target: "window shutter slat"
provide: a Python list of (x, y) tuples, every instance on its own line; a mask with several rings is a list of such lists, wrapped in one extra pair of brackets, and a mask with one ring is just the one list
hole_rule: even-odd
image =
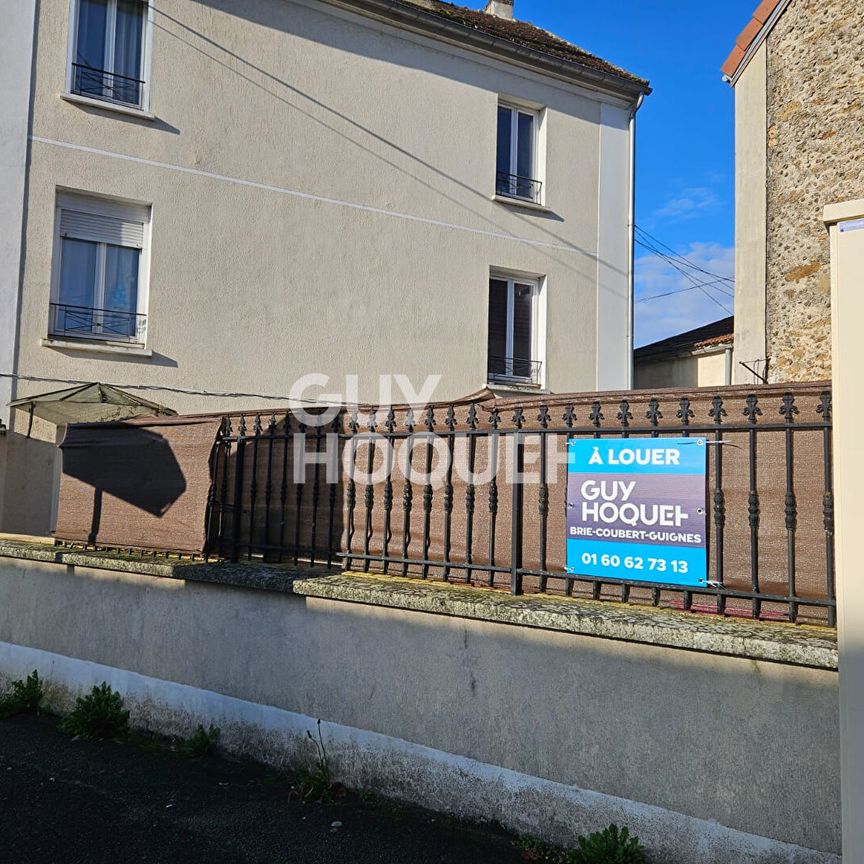
[(61, 236), (142, 249), (144, 237), (144, 227), (142, 223), (130, 221), (115, 217), (68, 209), (62, 209), (61, 214), (60, 230)]

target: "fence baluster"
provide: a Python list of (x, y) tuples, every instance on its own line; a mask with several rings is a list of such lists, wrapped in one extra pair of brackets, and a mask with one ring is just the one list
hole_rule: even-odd
[(276, 420), (275, 413), (271, 413), (268, 423), (267, 458), (267, 470), (265, 486), (265, 514), (264, 537), (265, 554), (269, 554), (269, 548), (271, 544), (270, 522), (270, 518), (273, 488), (272, 483), (272, 470), (274, 438), (276, 426)]
[[(629, 401), (625, 399), (620, 402), (617, 418), (622, 427), (621, 438), (626, 439), (630, 437), (629, 428), (633, 415), (630, 409)], [(621, 584), (621, 598), (622, 602), (628, 602), (630, 597), (631, 586), (627, 584)]]
[(229, 439), (232, 434), (231, 418), (227, 415), (224, 422), (224, 434), (221, 446), (223, 458), (218, 526), (219, 537), (218, 554), (224, 558), (226, 551), (224, 546), (227, 529), (225, 516), (228, 505), (228, 481), (230, 461), (231, 443)]
[(723, 422), (723, 417), (728, 416), (726, 410), (723, 406), (723, 399), (714, 396), (709, 414), (715, 423), (714, 442), (715, 489), (713, 499), (713, 509), (715, 529), (716, 559), (716, 581), (718, 585), (716, 602), (718, 615), (725, 615), (726, 605), (726, 598), (724, 592), (724, 581), (725, 577), (724, 564), (725, 541), (724, 539), (726, 514), (725, 509), (725, 492), (723, 488), (723, 433), (721, 429)]
[(452, 478), (454, 455), (454, 438), (456, 422), (454, 405), (448, 406), (445, 422), (448, 431), (447, 441), (448, 455), (448, 462), (445, 477), (445, 484), (443, 500), (444, 518), (444, 562), (443, 577), (444, 581), (449, 581), (450, 571), (451, 535), (453, 503), (453, 489)]
[(408, 431), (404, 445), (406, 449), (405, 466), (405, 485), (403, 493), (403, 505), (402, 576), (408, 575), (408, 555), (411, 538), (411, 515), (413, 503), (412, 477), (413, 471), (412, 464), (415, 421), (413, 410), (410, 406), (407, 410), (405, 424)]
[[(755, 595), (759, 593), (759, 537), (760, 505), (757, 484), (757, 454), (756, 449), (757, 443), (756, 430), (757, 418), (762, 415), (762, 411), (758, 404), (758, 398), (752, 394), (747, 397), (743, 414), (748, 418), (749, 462), (748, 524), (750, 528), (751, 588)], [(752, 597), (752, 617), (758, 619), (761, 614), (761, 600), (757, 597)]]
[(779, 412), (785, 419), (786, 427), (784, 434), (785, 440), (785, 471), (786, 481), (785, 504), (785, 522), (787, 534), (787, 586), (789, 599), (788, 608), (789, 619), (793, 624), (797, 620), (798, 604), (794, 601), (797, 596), (796, 575), (796, 548), (797, 504), (794, 486), (794, 457), (793, 430), (794, 416), (800, 413), (792, 393), (785, 393)]
[[(600, 401), (594, 401), (589, 415), (589, 420), (595, 428), (592, 438), (600, 440), (601, 436), (600, 430), (601, 424), (605, 417), (602, 411), (602, 407)], [(592, 597), (595, 601), (600, 599), (602, 590), (602, 581), (595, 579), (592, 582)]]
[(367, 425), (370, 435), (368, 440), (367, 461), (367, 473), (364, 497), (365, 517), (364, 546), (364, 571), (368, 573), (370, 566), (370, 546), (373, 530), (374, 486), (372, 482), (376, 445), (374, 437), (376, 428), (376, 412), (374, 408), (369, 411)]
[[(336, 556), (335, 541), (336, 505), (337, 503), (337, 477), (328, 478), (330, 488), (329, 493), (328, 539), (327, 568), (331, 567)], [(342, 417), (340, 411), (331, 422), (330, 426), (332, 435), (336, 436), (337, 444), (337, 457), (338, 455), (338, 441), (342, 440), (340, 434), (342, 430)]]
[(317, 530), (318, 514), (320, 498), (320, 466), (319, 461), (321, 449), (322, 433), (322, 428), (318, 419), (316, 420), (315, 431), (315, 461), (313, 472), (312, 504), (311, 525), (310, 554), (310, 566), (314, 567), (316, 563), (317, 547)]
[(349, 440), (349, 475), (346, 492), (346, 501), (348, 516), (348, 523), (346, 527), (346, 548), (345, 569), (350, 571), (352, 564), (352, 558), (351, 554), (353, 538), (355, 531), (355, 516), (356, 494), (355, 476), (356, 464), (356, 438), (359, 426), (356, 406), (352, 411), (348, 425), (351, 433)]
[(524, 461), (524, 445), (522, 429), (524, 417), (522, 408), (518, 406), (515, 410), (513, 421), (517, 430), (512, 436), (513, 444), (513, 463), (511, 523), (511, 575), (510, 586), (511, 594), (516, 595), (522, 594), (522, 576), (521, 572), (523, 557), (523, 518), (524, 488), (523, 483)]
[(393, 500), (393, 486), (392, 482), (394, 441), (393, 437), (396, 423), (394, 408), (390, 406), (385, 421), (385, 426), (387, 434), (385, 453), (386, 467), (382, 505), (384, 510), (384, 527), (382, 549), (384, 560), (382, 569), (385, 574), (389, 572), (389, 545), (392, 538), (392, 529), (391, 524)]
[[(690, 437), (690, 432), (689, 428), (691, 418), (692, 420), (695, 416), (691, 408), (691, 403), (688, 398), (684, 397), (679, 400), (679, 408), (676, 414), (677, 418), (681, 421), (683, 429), (681, 433), (682, 437)], [(683, 595), (683, 606), (686, 611), (690, 611), (692, 608), (693, 595), (691, 591), (684, 590)]]
[(820, 402), (817, 411), (825, 425), (823, 431), (823, 466), (824, 482), (823, 505), (823, 523), (825, 534), (826, 558), (826, 591), (829, 602), (828, 623), (831, 627), (836, 626), (835, 550), (834, 545), (834, 511), (832, 443), (832, 394), (824, 391), (820, 397)]
[(497, 474), (499, 434), (498, 429), (500, 421), (499, 410), (494, 406), (490, 412), (490, 420), (493, 430), (489, 435), (489, 462), (491, 474), (488, 495), (489, 523), (488, 562), (489, 563), (488, 582), (490, 587), (494, 585), (495, 574), (496, 534), (498, 503), (498, 493)]
[(260, 414), (256, 414), (253, 423), (252, 464), (251, 476), (250, 495), (249, 538), (247, 552), (247, 559), (251, 560), (254, 543), (254, 534), (256, 510), (256, 504), (258, 485), (257, 472), (258, 474), (258, 452), (262, 429)]
[[(658, 430), (659, 421), (663, 416), (660, 410), (660, 403), (656, 398), (652, 398), (649, 403), (648, 409), (645, 416), (649, 421), (652, 430), (651, 438), (659, 438), (659, 428)], [(652, 606), (658, 606), (661, 598), (660, 589), (652, 586), (651, 590)]]
[[(548, 482), (548, 458), (547, 447), (549, 436), (540, 434), (539, 438), (541, 447), (540, 456), (540, 483), (538, 491), (538, 511), (540, 518), (540, 531), (539, 544), (541, 577), (538, 590), (542, 593), (546, 593), (548, 584), (547, 545), (549, 499)], [(541, 406), (537, 418), (543, 430), (547, 429), (550, 421), (550, 409), (546, 406)]]
[[(423, 423), (427, 429), (426, 437), (424, 489), (423, 500), (424, 519), (423, 524), (423, 561), (428, 562), (431, 539), (431, 513), (433, 498), (433, 488), (431, 482), (431, 474), (433, 454), (433, 440), (435, 420), (433, 408), (429, 406)], [(423, 563), (422, 575), (425, 580), (429, 574), (429, 564)]]
[(285, 549), (285, 537), (287, 506), (288, 488), (289, 443), (291, 439), (291, 429), (290, 412), (286, 412), (283, 424), (283, 433), (282, 472), (280, 490), (279, 548), (278, 561), (282, 562)]
[[(478, 419), (476, 404), (472, 404), (469, 409), (467, 419), (469, 428), (468, 437), (468, 461), (469, 479), (467, 484), (465, 504), (466, 508), (466, 564), (471, 565), (473, 561), (473, 523), (474, 519), (476, 486), (473, 481), (476, 463), (476, 447), (477, 437), (476, 433)], [(472, 571), (469, 566), (466, 570), (466, 582), (470, 584), (472, 580)]]
[[(565, 446), (569, 458), (569, 443), (575, 437), (572, 431), (573, 426), (577, 418), (574, 405), (572, 402), (567, 404), (562, 418), (568, 430), (566, 435)], [(565, 592), (566, 596), (572, 596), (574, 584), (575, 580), (567, 573), (565, 584)], [(563, 497), (564, 515), (564, 524), (567, 525), (568, 521), (568, 507), (567, 500), (568, 496), (566, 492)], [(568, 483), (568, 476), (569, 468), (565, 466), (565, 484)]]
[(235, 453), (235, 476), (233, 504), (232, 549), (231, 560), (235, 562), (239, 561), (242, 530), (242, 507), (243, 483), (246, 437), (246, 423), (245, 416), (241, 414), (238, 429), (238, 438)]

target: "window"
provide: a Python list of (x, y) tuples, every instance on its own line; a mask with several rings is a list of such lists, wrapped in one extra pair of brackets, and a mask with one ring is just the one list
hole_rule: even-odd
[(510, 381), (540, 385), (541, 363), (538, 359), (537, 330), (539, 285), (536, 281), (493, 275), (489, 283), (488, 366), (488, 381)]
[(535, 203), (540, 203), (541, 183), (537, 178), (537, 161), (538, 115), (531, 111), (499, 103), (498, 113), (496, 180), (496, 194), (508, 197), (528, 200)]
[(148, 5), (147, 0), (74, 0), (71, 39), (71, 63), (69, 73), (69, 89), (72, 93), (104, 101), (136, 107), (143, 107), (146, 100), (144, 76), (145, 34)]
[(149, 208), (142, 205), (127, 204), (88, 197), (63, 194), (58, 201), (55, 249), (56, 270), (49, 328), (50, 335), (100, 341), (118, 341), (143, 345), (146, 332), (146, 299), (147, 265), (146, 242), (149, 225)]

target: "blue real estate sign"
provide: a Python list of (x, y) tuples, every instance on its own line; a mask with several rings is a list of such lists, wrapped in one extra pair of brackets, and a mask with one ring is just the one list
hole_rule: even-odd
[(568, 454), (567, 539), (567, 573), (604, 578), (635, 580), (696, 587), (707, 585), (706, 490), (706, 439), (701, 437), (676, 438), (636, 438), (609, 440), (591, 439), (570, 440)]

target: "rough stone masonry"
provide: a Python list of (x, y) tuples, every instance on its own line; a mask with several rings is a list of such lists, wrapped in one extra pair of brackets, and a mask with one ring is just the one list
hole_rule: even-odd
[(828, 379), (831, 374), (830, 256), (828, 236), (821, 219), (825, 204), (864, 197), (864, 2), (860, 0), (792, 0), (768, 38), (767, 149), (768, 206), (766, 288), (766, 338), (771, 382)]

